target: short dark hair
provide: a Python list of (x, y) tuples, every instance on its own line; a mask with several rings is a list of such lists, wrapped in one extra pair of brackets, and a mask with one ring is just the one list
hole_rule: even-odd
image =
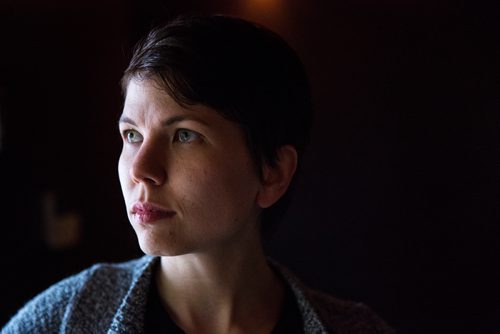
[[(175, 101), (181, 105), (201, 104), (212, 108), (228, 119), (237, 123), (243, 130), (257, 169), (260, 176), (263, 164), (273, 166), (276, 162), (278, 149), (284, 145), (293, 145), (300, 156), (308, 139), (312, 115), (311, 99), (307, 77), (301, 61), (295, 53), (281, 37), (266, 28), (242, 19), (220, 15), (180, 17), (153, 30), (136, 45), (131, 61), (123, 76), (121, 83), (124, 93), (129, 82), (132, 78), (156, 80)], [(276, 220), (282, 217), (288, 205), (290, 194), (290, 190), (276, 204), (263, 212), (264, 226), (268, 225), (268, 220)]]

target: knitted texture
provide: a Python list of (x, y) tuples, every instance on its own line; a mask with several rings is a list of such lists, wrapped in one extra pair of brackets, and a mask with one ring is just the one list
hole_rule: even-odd
[[(43, 292), (25, 305), (2, 329), (1, 334), (19, 334), (66, 333), (81, 334), (85, 333), (136, 334), (143, 333), (145, 308), (153, 269), (159, 258), (149, 256), (145, 256), (139, 259), (119, 264), (98, 264), (76, 275), (63, 280)], [(304, 332), (308, 334), (324, 333), (341, 334), (392, 334), (393, 332), (382, 320), (364, 305), (340, 300), (307, 288), (292, 274), (277, 264), (272, 263), (273, 267), (280, 273), (291, 288), (296, 298), (302, 317)]]

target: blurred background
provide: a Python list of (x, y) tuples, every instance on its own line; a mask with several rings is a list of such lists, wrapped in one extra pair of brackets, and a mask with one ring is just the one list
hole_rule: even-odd
[(184, 13), (225, 13), (253, 20), (265, 25), (282, 35), (299, 54), (310, 77), (316, 112), (312, 139), (292, 207), (276, 233), (265, 243), (269, 254), (297, 273), (307, 284), (347, 299), (365, 302), (401, 333), (498, 333), (500, 328), (500, 216), (499, 55), (499, 22), (493, 8), (471, 8), (439, 1), (391, 0), (316, 1), (282, 0), (154, 0), (68, 1), (0, 0), (0, 219), (3, 236), (0, 243), (0, 327), (29, 299), (53, 283), (100, 261), (124, 261), (141, 255), (123, 206), (116, 169), (121, 144), (116, 124), (122, 105), (119, 81), (135, 42), (157, 23)]

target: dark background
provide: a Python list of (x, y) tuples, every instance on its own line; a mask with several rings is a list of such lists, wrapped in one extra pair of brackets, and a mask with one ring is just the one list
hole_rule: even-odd
[[(122, 102), (118, 83), (136, 40), (158, 21), (182, 13), (228, 13), (260, 22), (281, 34), (299, 53), (310, 76), (316, 112), (312, 139), (291, 211), (267, 246), (270, 255), (292, 268), (307, 284), (345, 298), (365, 302), (402, 333), (499, 333), (500, 312), (500, 216), (499, 59), (498, 18), (493, 8), (473, 8), (436, 1), (298, 1), (273, 0), (153, 1), (27, 1), (1, 0), (0, 5), (0, 50), (1, 184), (0, 219), (3, 235), (0, 245), (0, 324), (4, 323), (25, 301), (55, 282), (98, 261), (121, 261), (141, 255), (126, 217), (115, 168), (121, 145), (116, 125)], [(55, 247), (48, 242), (43, 200), (50, 193), (55, 195), (57, 215), (77, 214), (80, 224), (79, 239), (65, 246)]]

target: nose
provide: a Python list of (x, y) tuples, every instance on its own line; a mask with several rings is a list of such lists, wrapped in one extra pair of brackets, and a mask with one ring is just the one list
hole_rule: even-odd
[(161, 145), (149, 142), (143, 142), (141, 146), (136, 153), (130, 169), (130, 176), (135, 183), (143, 183), (158, 186), (164, 184), (167, 178), (166, 167), (166, 150)]

